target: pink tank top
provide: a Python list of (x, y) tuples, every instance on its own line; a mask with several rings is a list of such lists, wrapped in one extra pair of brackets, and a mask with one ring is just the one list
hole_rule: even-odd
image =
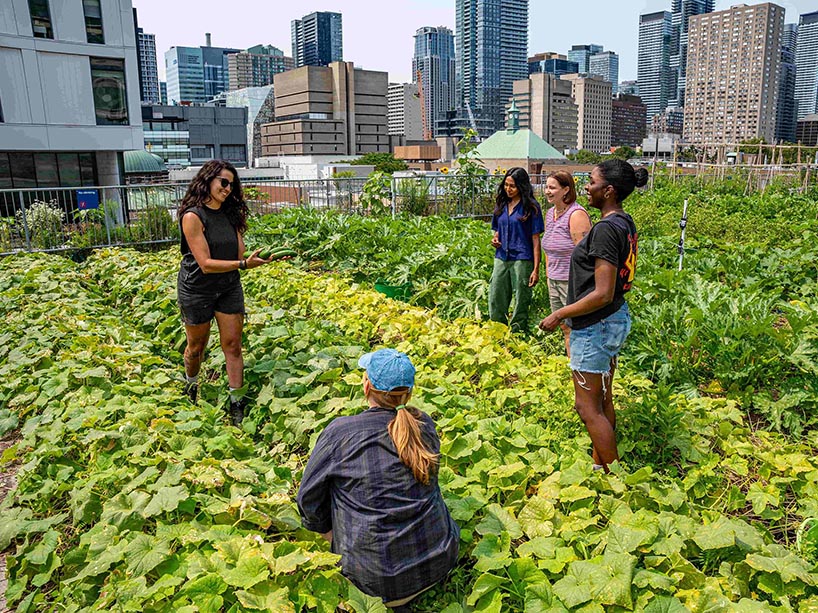
[(571, 238), (569, 224), (571, 216), (577, 211), (581, 211), (587, 216), (587, 211), (575, 201), (555, 220), (556, 207), (549, 208), (545, 213), (545, 229), (541, 242), (543, 250), (547, 257), (547, 277), (552, 280), (567, 281), (569, 277), (570, 262), (571, 254), (575, 246)]

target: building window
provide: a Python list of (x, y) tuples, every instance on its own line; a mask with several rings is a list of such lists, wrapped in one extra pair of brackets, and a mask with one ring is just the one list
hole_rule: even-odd
[(48, 0), (28, 0), (33, 33), (33, 37), (54, 39)]
[(104, 37), (102, 25), (102, 20), (100, 0), (83, 0), (83, 7), (87, 40), (87, 43), (104, 44)]
[(124, 60), (113, 58), (95, 58), (90, 58), (92, 83), (96, 121), (97, 125), (128, 125), (128, 116)]

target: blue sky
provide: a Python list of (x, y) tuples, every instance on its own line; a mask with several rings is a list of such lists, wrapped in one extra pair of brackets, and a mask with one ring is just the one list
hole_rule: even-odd
[[(391, 81), (410, 81), (414, 33), (418, 27), (444, 25), (454, 29), (454, 0), (309, 0), (302, 2), (273, 0), (131, 0), (138, 11), (139, 24), (145, 31), (156, 35), (160, 78), (164, 78), (164, 52), (172, 46), (199, 46), (205, 43), (205, 32), (211, 32), (213, 46), (244, 48), (257, 44), (273, 44), (290, 55), (290, 21), (311, 12), (325, 10), (343, 13), (344, 59), (368, 69), (388, 71)], [(572, 44), (599, 44), (620, 54), (620, 80), (636, 79), (638, 14), (669, 9), (672, 0), (572, 0), (558, 3), (552, 0), (529, 0), (529, 54), (553, 50), (565, 54)], [(775, 3), (786, 8), (786, 23), (797, 22), (799, 14), (818, 10), (818, 0), (789, 0)], [(716, 10), (723, 10), (741, 2), (725, 0), (717, 0)], [(757, 4), (760, 0), (745, 0), (744, 4)]]

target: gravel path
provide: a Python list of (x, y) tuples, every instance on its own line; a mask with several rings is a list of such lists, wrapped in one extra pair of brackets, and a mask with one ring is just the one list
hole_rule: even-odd
[[(8, 492), (16, 488), (16, 473), (19, 466), (15, 463), (4, 467), (0, 473), (0, 500), (4, 500)], [(5, 594), (7, 586), (6, 565), (6, 556), (5, 552), (0, 555), (0, 613), (8, 613), (10, 610), (6, 607)], [(20, 437), (18, 432), (13, 432), (6, 434), (0, 441), (0, 454), (18, 441)]]

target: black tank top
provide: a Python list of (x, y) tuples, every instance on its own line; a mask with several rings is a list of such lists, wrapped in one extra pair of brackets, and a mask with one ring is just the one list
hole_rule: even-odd
[[(224, 212), (223, 208), (216, 210), (211, 209), (205, 206), (199, 206), (186, 211), (196, 214), (202, 222), (204, 229), (204, 235), (210, 251), (211, 258), (221, 260), (239, 260), (239, 250), (238, 233)], [(239, 281), (239, 270), (220, 273), (203, 273), (190, 250), (183, 229), (181, 235), (181, 247), (182, 259), (179, 277), (179, 285), (189, 292), (201, 293), (202, 292), (219, 291)], [(179, 219), (180, 227), (183, 220)]]

